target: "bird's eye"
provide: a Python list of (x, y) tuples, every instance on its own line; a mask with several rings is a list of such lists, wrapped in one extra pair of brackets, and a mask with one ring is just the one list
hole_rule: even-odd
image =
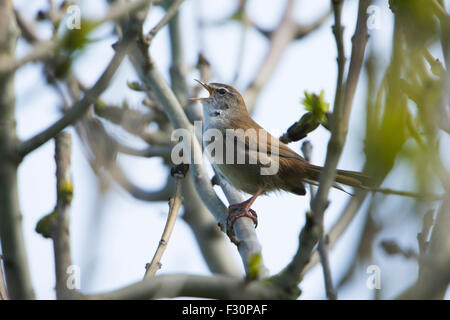
[(226, 90), (222, 88), (221, 88), (217, 90), (219, 94), (224, 95), (226, 92)]

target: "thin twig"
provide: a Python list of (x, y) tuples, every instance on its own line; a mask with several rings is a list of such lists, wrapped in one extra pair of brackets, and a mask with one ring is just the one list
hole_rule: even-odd
[(420, 263), (419, 275), (416, 282), (397, 297), (396, 299), (442, 299), (450, 282), (450, 274), (448, 271), (450, 267), (450, 243), (448, 235), (448, 230), (450, 226), (450, 192), (447, 192), (446, 197), (441, 206), (437, 215), (427, 248), (426, 256), (420, 256), (422, 262), (428, 261), (432, 263)]
[(73, 195), (73, 187), (70, 167), (71, 165), (71, 135), (68, 133), (60, 133), (55, 138), (55, 154), (56, 170), (57, 192), (56, 217), (54, 226), (51, 236), (53, 241), (55, 262), (56, 284), (56, 295), (58, 299), (64, 299), (73, 298), (75, 286), (69, 287), (68, 281), (72, 274), (67, 272), (69, 267), (72, 265), (70, 239), (69, 229), (70, 221), (69, 217), (70, 213), (70, 207)]
[(335, 22), (332, 28), (336, 43), (338, 56), (337, 54), (338, 74), (335, 95), (335, 105), (341, 103), (343, 92), (343, 86), (345, 67), (346, 60), (344, 47), (344, 43), (343, 36), (344, 28), (341, 23), (342, 8), (343, 4), (343, 0), (332, 0), (333, 12), (334, 12)]
[[(337, 294), (334, 288), (332, 278), (331, 270), (329, 260), (329, 252), (328, 247), (329, 239), (326, 233), (319, 241), (318, 250), (322, 266), (323, 273), (326, 293), (328, 299), (333, 300), (337, 300)], [(306, 161), (310, 162), (312, 155), (312, 145), (307, 139), (302, 145), (301, 149), (303, 154)], [(315, 193), (314, 186), (310, 184), (310, 197), (314, 197)]]
[(126, 145), (120, 144), (117, 145), (118, 149), (118, 152), (129, 155), (140, 157), (150, 158), (153, 157), (161, 157), (165, 158), (169, 157), (172, 149), (171, 146), (150, 146), (144, 149), (137, 149)]
[[(186, 76), (187, 70), (184, 57), (183, 42), (184, 37), (182, 33), (183, 29), (182, 25), (180, 22), (180, 16), (178, 10), (175, 10), (175, 12), (170, 20), (168, 24), (171, 55), (171, 64), (169, 70), (172, 90), (183, 107), (185, 106), (187, 101), (188, 87), (186, 83)], [(172, 8), (171, 6), (165, 16), (172, 15)], [(172, 0), (173, 6), (178, 5)]]
[[(348, 225), (352, 222), (355, 216), (362, 204), (368, 192), (361, 189), (357, 189), (352, 197), (349, 201), (346, 206), (343, 210), (343, 214), (340, 216), (338, 221), (336, 222), (328, 233), (328, 245), (329, 249), (333, 248), (333, 247), (347, 229)], [(316, 250), (312, 255), (310, 260), (304, 268), (302, 273), (305, 274), (311, 270), (316, 264), (320, 262), (320, 258), (318, 253)]]
[(238, 50), (237, 61), (235, 65), (234, 76), (233, 74), (232, 81), (233, 85), (235, 85), (242, 69), (243, 64), (246, 50), (247, 39), (247, 35), (249, 28), (251, 24), (245, 13), (245, 8), (248, 0), (240, 0), (239, 5), (237, 9), (235, 14), (239, 14), (242, 18), (240, 22), (241, 22), (241, 28), (239, 38)]
[(21, 30), (21, 36), (25, 38), (30, 44), (34, 44), (40, 40), (36, 34), (35, 33), (34, 26), (27, 22), (17, 10), (14, 10), (14, 12), (16, 19), (18, 25)]
[(183, 174), (175, 174), (176, 184), (176, 189), (174, 197), (169, 200), (169, 212), (164, 230), (156, 251), (150, 264), (146, 267), (146, 271), (143, 279), (154, 276), (161, 267), (161, 263), (160, 262), (166, 248), (175, 224), (177, 217), (182, 205), (183, 200), (181, 194), (181, 189), (182, 183), (184, 176)]
[(179, 6), (183, 3), (184, 0), (174, 0), (170, 7), (167, 10), (165, 15), (164, 16), (156, 26), (151, 29), (149, 33), (145, 36), (144, 40), (149, 44), (150, 44), (154, 36), (158, 33), (160, 29), (166, 25), (178, 11)]
[(322, 266), (325, 286), (326, 295), (328, 299), (332, 300), (336, 300), (338, 298), (337, 293), (334, 287), (332, 279), (332, 275), (329, 261), (328, 240), (327, 235), (324, 235), (320, 241), (319, 239), (318, 250)]
[(414, 198), (426, 201), (439, 201), (444, 199), (445, 195), (443, 193), (442, 195), (430, 193), (417, 192), (405, 191), (396, 190), (388, 188), (362, 188), (364, 189), (372, 192), (386, 194), (395, 195)]

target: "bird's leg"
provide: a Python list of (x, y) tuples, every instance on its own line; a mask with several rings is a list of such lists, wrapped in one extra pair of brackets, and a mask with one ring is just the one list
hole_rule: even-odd
[(257, 215), (255, 211), (250, 208), (258, 196), (262, 193), (263, 189), (261, 186), (257, 191), (252, 197), (245, 201), (240, 203), (230, 205), (228, 208), (228, 223), (231, 230), (234, 224), (234, 222), (239, 218), (245, 216), (251, 218), (254, 223), (256, 228), (258, 223), (257, 219)]

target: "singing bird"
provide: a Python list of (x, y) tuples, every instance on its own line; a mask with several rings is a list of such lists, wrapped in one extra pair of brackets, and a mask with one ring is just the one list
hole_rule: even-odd
[[(306, 194), (304, 182), (318, 182), (322, 167), (311, 164), (278, 139), (272, 136), (252, 119), (247, 110), (244, 100), (239, 92), (229, 85), (218, 83), (205, 83), (197, 80), (209, 93), (209, 97), (203, 98), (191, 98), (191, 100), (202, 102), (204, 119), (203, 130), (203, 144), (206, 149), (212, 142), (217, 144), (217, 140), (212, 140), (208, 130), (221, 133), (224, 138), (221, 139), (223, 153), (218, 157), (215, 149), (216, 156), (212, 164), (218, 173), (224, 177), (235, 188), (252, 195), (249, 199), (241, 203), (230, 205), (228, 209), (230, 222), (232, 223), (241, 216), (249, 216), (257, 226), (257, 217), (255, 211), (250, 208), (258, 196), (277, 190), (283, 190), (301, 196)], [(337, 170), (335, 182), (354, 187), (368, 186), (369, 177), (357, 172), (342, 170)], [(230, 132), (240, 131), (249, 134), (233, 136), (233, 140), (225, 139)], [(270, 168), (278, 168), (271, 174), (263, 174), (263, 168)], [(239, 154), (245, 155), (244, 163), (236, 161)], [(227, 143), (231, 143), (233, 148), (227, 148)]]

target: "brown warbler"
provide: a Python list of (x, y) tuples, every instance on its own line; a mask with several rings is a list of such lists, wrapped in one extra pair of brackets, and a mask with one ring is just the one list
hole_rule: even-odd
[[(189, 100), (200, 101), (203, 105), (204, 122), (203, 127), (203, 144), (206, 149), (213, 143), (222, 148), (215, 148), (213, 165), (218, 173), (224, 177), (232, 186), (253, 196), (251, 198), (241, 203), (231, 205), (228, 209), (230, 222), (232, 223), (241, 216), (249, 216), (257, 225), (257, 217), (255, 212), (250, 208), (258, 196), (276, 190), (283, 190), (298, 195), (306, 195), (305, 183), (318, 183), (322, 167), (311, 164), (278, 139), (272, 136), (252, 119), (247, 110), (244, 100), (238, 91), (229, 85), (214, 83), (206, 84), (197, 80), (209, 93), (209, 98), (193, 98)], [(364, 187), (368, 185), (369, 180), (367, 176), (357, 172), (341, 170), (337, 170), (335, 182), (354, 187)]]

